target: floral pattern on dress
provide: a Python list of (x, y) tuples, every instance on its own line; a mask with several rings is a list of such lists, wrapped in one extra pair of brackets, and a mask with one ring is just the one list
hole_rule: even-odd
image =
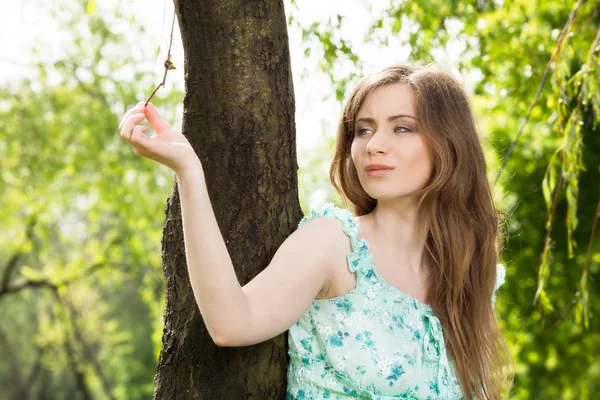
[[(356, 287), (344, 295), (329, 299), (315, 299), (307, 311), (288, 331), (290, 361), (288, 371), (287, 400), (311, 400), (330, 399), (335, 400), (358, 399), (386, 400), (397, 399), (462, 399), (463, 395), (446, 353), (442, 325), (429, 305), (423, 304), (390, 284), (378, 275), (367, 243), (360, 235), (360, 228), (349, 211), (327, 203), (320, 212), (313, 211), (299, 223), (299, 227), (313, 219), (325, 216), (332, 216), (341, 222), (342, 228), (351, 241), (351, 251), (347, 256), (349, 270), (356, 275)], [(498, 264), (495, 290), (504, 283), (505, 272), (503, 264)]]

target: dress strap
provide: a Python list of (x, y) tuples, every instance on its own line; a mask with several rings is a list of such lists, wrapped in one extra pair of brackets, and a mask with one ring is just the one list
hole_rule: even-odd
[(494, 306), (496, 299), (496, 292), (500, 286), (502, 286), (505, 282), (505, 278), (506, 272), (505, 267), (501, 264), (497, 264), (496, 267), (497, 272), (496, 275), (496, 281), (494, 289), (494, 292), (492, 296), (492, 306)]
[(344, 233), (349, 237), (351, 244), (351, 252), (347, 255), (349, 270), (354, 273), (358, 271), (367, 272), (372, 266), (372, 256), (369, 251), (369, 247), (366, 241), (360, 237), (360, 226), (357, 224), (352, 215), (348, 210), (338, 207), (331, 203), (325, 203), (320, 211), (311, 210), (310, 215), (304, 217), (297, 226), (300, 227), (305, 223), (318, 217), (327, 216), (335, 217), (341, 223)]

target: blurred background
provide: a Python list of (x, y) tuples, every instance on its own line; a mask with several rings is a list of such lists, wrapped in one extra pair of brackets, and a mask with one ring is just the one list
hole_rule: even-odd
[[(0, 399), (150, 399), (163, 328), (164, 286), (161, 259), (161, 237), (167, 199), (172, 191), (173, 175), (168, 168), (136, 156), (117, 131), (118, 120), (128, 108), (147, 97), (162, 78), (174, 6), (167, 0), (98, 1), (82, 0), (1, 0), (0, 11), (0, 273)], [(340, 202), (327, 179), (336, 127), (344, 96), (357, 77), (391, 63), (412, 60), (437, 61), (458, 78), (470, 93), (478, 120), (497, 206), (506, 216), (503, 261), (507, 269), (506, 282), (498, 292), (497, 313), (515, 363), (515, 381), (510, 399), (595, 399), (600, 391), (600, 296), (599, 285), (600, 241), (595, 234), (600, 195), (600, 168), (598, 35), (600, 2), (561, 0), (430, 1), (286, 0), (295, 95), (300, 199), (305, 214), (327, 201)], [(152, 101), (175, 127), (181, 124), (184, 81), (182, 45), (176, 25), (172, 53), (175, 67)], [(496, 182), (496, 174), (505, 160), (506, 164)]]

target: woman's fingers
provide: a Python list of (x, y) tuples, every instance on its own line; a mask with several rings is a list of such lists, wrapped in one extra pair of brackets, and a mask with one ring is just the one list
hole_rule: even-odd
[(145, 115), (155, 132), (159, 132), (167, 128), (170, 128), (170, 125), (160, 117), (160, 115), (152, 103), (148, 103), (144, 110)]
[[(155, 161), (167, 166), (174, 170), (178, 170), (191, 159), (196, 156), (191, 146), (185, 137), (179, 132), (171, 127), (167, 122), (162, 119), (154, 106), (150, 102), (147, 106), (143, 103), (140, 103), (128, 111), (124, 116), (119, 125), (121, 137), (132, 146), (135, 154)], [(154, 131), (154, 135), (150, 136), (145, 135), (152, 127)], [(150, 122), (151, 126), (139, 124), (146, 119)]]
[(135, 126), (139, 123), (145, 119), (144, 113), (134, 114), (129, 116), (125, 121), (122, 126), (121, 131), (121, 136), (130, 143), (131, 140), (132, 132)]
[(130, 142), (134, 147), (134, 150), (136, 154), (140, 155), (139, 149), (145, 149), (148, 145), (147, 141), (150, 140), (145, 134), (149, 128), (148, 126), (140, 125), (136, 125), (132, 131), (131, 135)]
[(144, 101), (140, 102), (135, 106), (127, 111), (120, 122), (118, 127), (120, 131), (121, 130), (125, 122), (131, 115), (143, 112), (144, 108)]

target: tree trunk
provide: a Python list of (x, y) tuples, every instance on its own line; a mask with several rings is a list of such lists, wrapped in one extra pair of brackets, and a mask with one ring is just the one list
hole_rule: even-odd
[[(285, 13), (282, 0), (233, 0), (180, 1), (175, 3), (184, 46), (186, 92), (184, 102), (183, 132), (196, 150), (203, 165), (212, 204), (240, 282), (243, 286), (268, 265), (278, 247), (295, 229), (302, 215), (298, 197), (294, 114), (295, 110)], [(166, 307), (164, 321), (163, 345), (155, 380), (155, 399), (281, 399), (285, 397), (287, 362), (287, 332), (259, 345), (239, 348), (219, 348), (213, 342), (204, 325), (191, 288), (186, 265), (179, 197), (176, 182), (172, 195), (168, 202), (163, 237), (163, 259), (166, 282)]]

